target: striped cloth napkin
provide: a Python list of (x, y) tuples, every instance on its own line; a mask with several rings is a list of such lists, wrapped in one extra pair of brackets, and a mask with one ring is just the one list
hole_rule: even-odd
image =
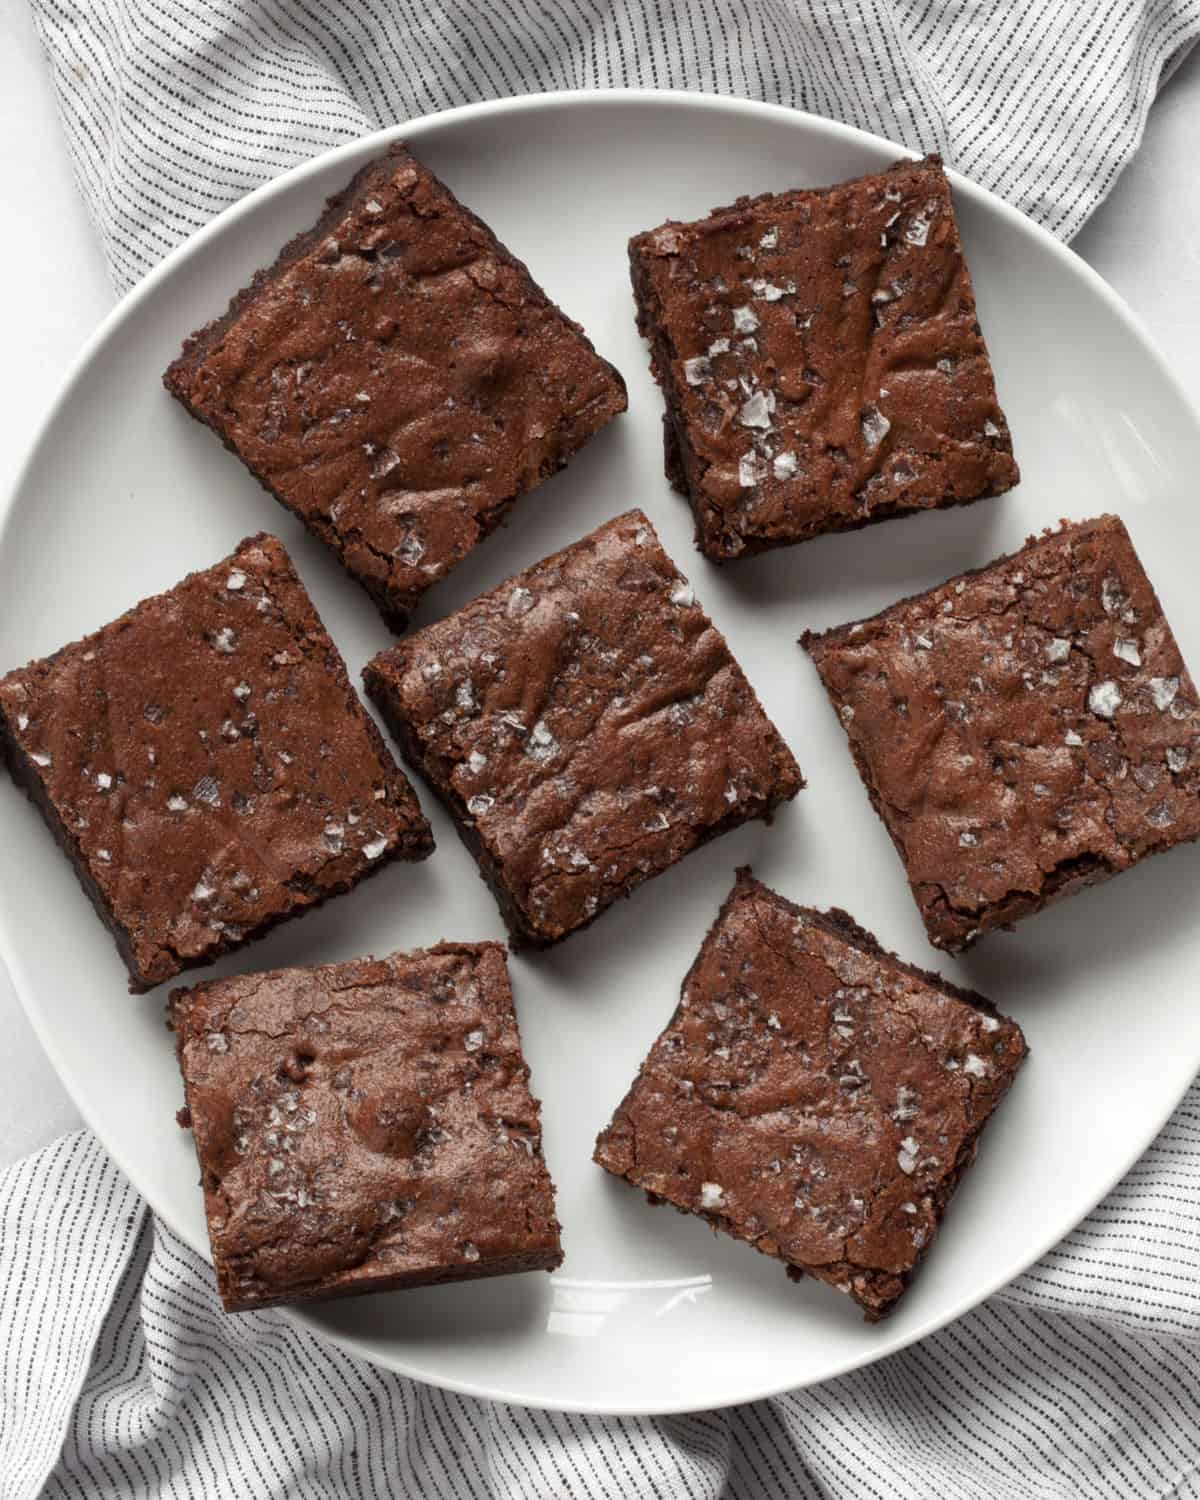
[[(931, 1500), (1200, 1496), (1200, 1086), (1195, 1087), (1139, 1166), (1053, 1253), (987, 1304), (913, 1349), (826, 1385), (725, 1412), (633, 1420), (558, 1415), (475, 1402), (379, 1372), (293, 1329), (272, 1312), (223, 1317), (209, 1268), (149, 1213), (92, 1136), (75, 1133), (0, 1175), (0, 1500), (64, 1497), (390, 1497), (716, 1500), (720, 1497), (927, 1497)], [(671, 86), (761, 97), (844, 119), (943, 157), (1065, 238), (1081, 226), (1135, 150), (1157, 85), (1200, 33), (1200, 0), (542, 0), (31, 0), (52, 68), (75, 168), (119, 290), (131, 285), (178, 241), (257, 183), (327, 147), (396, 120), (476, 99), (566, 87)]]

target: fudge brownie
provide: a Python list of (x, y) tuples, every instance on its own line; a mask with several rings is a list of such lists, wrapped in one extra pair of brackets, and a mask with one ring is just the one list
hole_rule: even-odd
[(745, 197), (695, 223), (666, 223), (629, 242), (639, 329), (651, 342), (651, 367), (667, 401), (664, 435), (667, 477), (693, 505), (698, 548), (717, 562), (914, 512), (957, 505), (1006, 491), (1019, 480), (1007, 426), (999, 406), (942, 162), (935, 155), (830, 188)]
[(0, 679), (0, 745), (14, 778), (37, 805), (117, 944), (138, 993), (251, 940), (275, 924), (345, 890), (395, 857), (417, 859), (432, 851), (431, 833), (410, 786), (354, 692), (337, 652), (279, 541), (261, 534), (242, 542), (231, 557), (145, 602), (94, 634)]
[(376, 657), (364, 672), (368, 688), (407, 757), (443, 800), (496, 895), (516, 944), (544, 948), (586, 924), (614, 901), (715, 835), (770, 812), (803, 786), (798, 767), (725, 643), (664, 551), (644, 513), (633, 510)]
[(683, 986), (681, 1002), (597, 1144), (595, 1161), (626, 1181), (785, 1262), (790, 1276), (811, 1275), (847, 1293), (873, 1322), (892, 1309), (933, 1240), (961, 1175), (974, 1159), (981, 1130), (1007, 1090), (1027, 1050), (1021, 1031), (980, 996), (897, 959), (842, 911), (802, 909), (774, 893), (742, 869)]
[(530, 1095), (502, 945), (442, 943), (426, 951), (211, 981), (172, 992), (171, 1011), (187, 1100), (180, 1119), (194, 1131), (219, 1292), (228, 1311), (539, 1269), (553, 1270), (562, 1259), (553, 1187), (542, 1156), (538, 1103)]
[(288, 244), (275, 263), (235, 297), (224, 315), (191, 337), (164, 377), (168, 390), (217, 433), (269, 492), (330, 547), (398, 630), (420, 597), (502, 521), (518, 496), (551, 475), (627, 404), (623, 379), (533, 281), (527, 269), (401, 144), (364, 168), (327, 206), (317, 225)]
[(1038, 911), (1052, 901), (1200, 834), (1200, 763), (1196, 693), (1163, 611), (1120, 519), (1105, 516), (1030, 538), (1023, 550), (892, 606), (869, 620), (802, 638), (843, 723), (863, 782), (900, 855), (932, 944), (959, 952), (986, 932)]

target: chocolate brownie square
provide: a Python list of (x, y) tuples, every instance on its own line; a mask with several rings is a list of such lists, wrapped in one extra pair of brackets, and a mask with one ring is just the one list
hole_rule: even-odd
[(442, 943), (426, 951), (212, 981), (171, 993), (171, 1012), (187, 1100), (180, 1119), (194, 1130), (218, 1289), (228, 1311), (533, 1270), (552, 1270), (562, 1261), (553, 1187), (542, 1156), (539, 1105), (530, 1095), (502, 945)]
[(119, 948), (136, 993), (255, 939), (270, 927), (352, 887), (393, 858), (419, 859), (432, 851), (432, 835), (413, 792), (351, 686), (342, 660), (278, 540), (263, 534), (243, 541), (229, 558), (146, 601), (94, 634), (0, 679), (0, 747), (15, 779), (38, 806)]
[(868, 620), (802, 638), (844, 727), (871, 801), (895, 842), (932, 945), (952, 952), (967, 948), (981, 935), (1200, 834), (1200, 764), (1196, 691), (1158, 600), (1121, 520), (1104, 516), (1032, 537), (1022, 550), (891, 607)]
[(791, 191), (742, 199), (694, 223), (666, 223), (629, 242), (639, 329), (651, 342), (651, 367), (666, 399), (665, 448), (667, 476), (693, 505), (698, 548), (717, 562), (914, 512), (962, 504), (1009, 489), (1019, 480), (1007, 426), (999, 405), (941, 160), (932, 155), (827, 189)]
[(683, 986), (681, 1002), (596, 1145), (596, 1163), (635, 1186), (786, 1263), (790, 1277), (814, 1276), (852, 1297), (872, 1322), (891, 1311), (931, 1245), (962, 1174), (975, 1158), (980, 1133), (1007, 1090), (1027, 1050), (1021, 1031), (980, 996), (897, 959), (842, 911), (801, 908), (777, 895), (742, 869)]
[(406, 755), (443, 800), (495, 893), (516, 944), (545, 948), (588, 923), (614, 901), (715, 835), (769, 813), (803, 786), (798, 767), (726, 644), (665, 552), (644, 513), (634, 509), (376, 657), (364, 671), (367, 686)]
[(235, 297), (226, 313), (191, 337), (164, 377), (168, 390), (225, 442), (269, 492), (327, 544), (398, 630), (420, 598), (503, 520), (517, 498), (556, 471), (627, 403), (622, 377), (533, 281), (527, 269), (401, 144), (361, 170), (343, 192), (331, 199), (317, 224), (286, 246), (275, 263)]

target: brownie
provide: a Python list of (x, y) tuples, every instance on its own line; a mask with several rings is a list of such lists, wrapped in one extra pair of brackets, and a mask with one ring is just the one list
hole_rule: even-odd
[(393, 858), (419, 859), (432, 850), (432, 835), (410, 786), (354, 692), (337, 652), (279, 541), (261, 534), (242, 542), (231, 557), (145, 602), (94, 634), (0, 679), (0, 745), (14, 778), (37, 805), (117, 944), (137, 993), (249, 942), (274, 925), (348, 889)]
[(539, 1105), (530, 1095), (502, 945), (442, 943), (425, 951), (211, 981), (172, 993), (171, 1011), (186, 1094), (184, 1118), (194, 1133), (219, 1292), (228, 1311), (556, 1267), (562, 1259), (553, 1187), (542, 1156)]
[(422, 595), (503, 521), (517, 497), (550, 476), (627, 404), (623, 379), (532, 279), (527, 269), (401, 144), (365, 167), (328, 205), (315, 227), (295, 239), (234, 298), (225, 314), (191, 337), (164, 377), (168, 390), (223, 440), (262, 484), (332, 550), (398, 630)]
[(974, 1159), (980, 1134), (1027, 1053), (1021, 1030), (980, 996), (897, 959), (842, 911), (801, 908), (779, 896), (742, 869), (683, 986), (680, 1004), (597, 1143), (595, 1161), (650, 1195), (784, 1261), (792, 1278), (810, 1275), (851, 1296), (873, 1322), (892, 1309), (932, 1242), (962, 1174)]
[(366, 684), (406, 755), (444, 801), (495, 894), (517, 945), (547, 947), (588, 923), (615, 900), (707, 840), (752, 818), (764, 817), (803, 786), (798, 768), (726, 644), (665, 552), (644, 513), (634, 509), (376, 657), (365, 671)]
[(1032, 537), (1022, 550), (891, 607), (868, 620), (802, 639), (845, 727), (862, 780), (900, 855), (932, 944), (959, 952), (988, 931), (1040, 910), (1048, 903), (1200, 834), (1200, 764), (1196, 692), (1164, 614), (1121, 520), (1105, 516)]
[(651, 367), (667, 402), (664, 430), (667, 477), (692, 504), (699, 549), (717, 562), (906, 514), (957, 505), (1007, 490), (1019, 480), (1007, 426), (999, 406), (941, 159), (931, 156), (833, 187), (743, 198), (695, 223), (667, 223), (629, 242), (639, 329), (651, 342)]

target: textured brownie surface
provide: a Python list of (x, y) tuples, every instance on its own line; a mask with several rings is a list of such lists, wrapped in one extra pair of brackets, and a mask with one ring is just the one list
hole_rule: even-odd
[(366, 668), (366, 686), (396, 734), (408, 761), (422, 772), (448, 807), (496, 893), (515, 941), (545, 947), (586, 923), (614, 901), (712, 836), (770, 811), (802, 786), (799, 769), (725, 643), (664, 551), (645, 515), (635, 509), (375, 658)]
[(398, 629), (421, 595), (499, 524), (518, 495), (545, 479), (627, 404), (622, 379), (532, 280), (526, 268), (402, 145), (366, 167), (328, 206), (318, 225), (285, 248), (278, 261), (235, 298), (227, 314), (192, 337), (165, 376), (166, 386), (197, 418), (211, 426), (271, 493), (328, 544)]
[(652, 368), (666, 399), (665, 451), (668, 478), (690, 500), (696, 519), (697, 545), (717, 561), (924, 509), (955, 505), (1007, 490), (1019, 479), (1006, 423), (1000, 409), (941, 161), (931, 156), (825, 190), (799, 190), (742, 200), (695, 223), (668, 223), (631, 240), (630, 255), (640, 331), (651, 341)]
[(538, 1103), (530, 1095), (502, 946), (442, 944), (425, 951), (213, 981), (172, 993), (172, 1012), (191, 1128), (200, 1162), (210, 1236), (221, 1297), (229, 1310), (554, 1267), (562, 1261), (552, 1184), (542, 1157)]
[(887, 953), (843, 912), (798, 908), (741, 871), (683, 986), (681, 1003), (596, 1146), (595, 1161), (649, 1193), (786, 1262), (790, 1275), (810, 1274), (852, 1296), (872, 1322), (890, 1311), (931, 1243), (961, 1175), (974, 1159), (980, 1133), (1027, 1052), (1021, 1030), (982, 999)]
[(1200, 763), (1195, 689), (1155, 594), (1120, 519), (1106, 516), (1032, 538), (1022, 550), (863, 621), (803, 639), (846, 730), (861, 776), (902, 858), (932, 944), (956, 952), (990, 930), (1037, 911), (1054, 899), (1128, 868), (1144, 857), (1200, 835)]
[(278, 540), (264, 534), (244, 541), (228, 559), (145, 602), (93, 635), (0, 679), (0, 742), (14, 777), (38, 805), (122, 952), (136, 993), (252, 939), (276, 923), (347, 889), (394, 857), (419, 858), (432, 850), (432, 836), (411, 789), (349, 683), (343, 663)]

